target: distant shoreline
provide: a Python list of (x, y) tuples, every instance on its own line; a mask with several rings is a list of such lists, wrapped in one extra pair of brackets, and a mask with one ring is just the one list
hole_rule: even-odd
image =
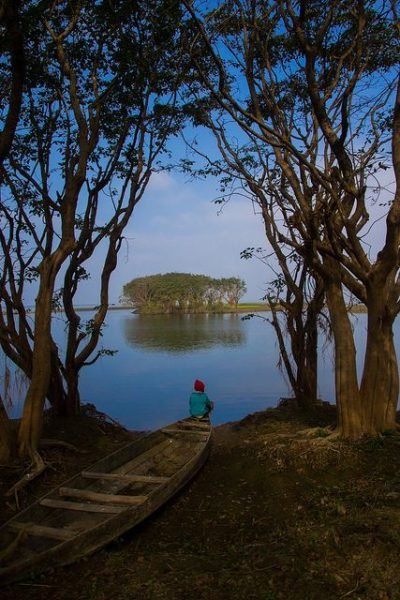
[[(268, 304), (260, 303), (244, 303), (234, 307), (225, 306), (219, 310), (203, 311), (164, 313), (144, 313), (142, 314), (150, 315), (163, 314), (168, 315), (191, 314), (226, 314), (245, 313), (270, 312), (271, 310)], [(140, 314), (140, 312), (136, 312), (132, 306), (122, 305), (110, 305), (108, 311), (128, 310), (135, 314)], [(358, 314), (368, 313), (365, 305), (353, 305), (348, 307), (348, 312)], [(92, 312), (96, 310), (97, 306), (76, 307), (76, 312)], [(27, 309), (27, 313), (34, 313), (34, 307)], [(53, 312), (55, 314), (65, 312), (61, 309)]]
[[(244, 303), (234, 307), (225, 306), (220, 309), (208, 311), (207, 310), (201, 311), (186, 312), (160, 313), (153, 313), (149, 312), (142, 313), (146, 315), (164, 314), (169, 315), (192, 314), (214, 314), (252, 312), (259, 312), (270, 311), (269, 305), (262, 303)], [(134, 307), (125, 305), (113, 305), (108, 308), (109, 311), (118, 310), (128, 310), (136, 314), (142, 314), (138, 311), (135, 311)], [(97, 310), (95, 306), (91, 307), (80, 307), (75, 310), (81, 312)]]

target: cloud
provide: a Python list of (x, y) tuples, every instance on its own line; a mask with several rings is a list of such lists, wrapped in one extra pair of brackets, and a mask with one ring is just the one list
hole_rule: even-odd
[(160, 191), (166, 191), (170, 190), (176, 186), (176, 182), (173, 178), (168, 172), (164, 171), (154, 172), (151, 176), (147, 189), (147, 193), (149, 194)]
[[(210, 275), (214, 277), (238, 276), (245, 280), (248, 290), (244, 300), (256, 301), (264, 296), (268, 281), (274, 277), (271, 271), (257, 259), (247, 260), (240, 259), (240, 252), (247, 247), (267, 247), (262, 219), (248, 199), (237, 197), (228, 202), (221, 211), (221, 205), (215, 205), (214, 200), (218, 195), (217, 183), (211, 179), (204, 181), (187, 181), (180, 175), (160, 172), (154, 174), (143, 198), (135, 209), (130, 222), (124, 233), (125, 241), (120, 252), (117, 269), (112, 276), (110, 287), (110, 303), (118, 303), (124, 284), (139, 276), (176, 271)], [(392, 196), (388, 189), (393, 180), (391, 172), (380, 179), (382, 193), (371, 210), (370, 231), (367, 224), (364, 239), (366, 249), (372, 259), (382, 246), (385, 230), (385, 216)], [(88, 267), (92, 278), (83, 284), (77, 299), (78, 304), (97, 304), (102, 261), (105, 252), (103, 247)]]
[(238, 276), (244, 279), (248, 287), (247, 300), (257, 300), (263, 295), (267, 278), (266, 267), (256, 260), (248, 261), (240, 259), (240, 251), (249, 246), (265, 246), (265, 238), (261, 217), (256, 214), (250, 202), (243, 199), (232, 199), (221, 211), (219, 206), (214, 204), (213, 200), (217, 195), (217, 189), (213, 182), (187, 182), (169, 175), (158, 174), (136, 209), (126, 233), (128, 241), (128, 251), (120, 259), (117, 271), (113, 278), (113, 293), (119, 288), (117, 295), (121, 293), (123, 284), (138, 276), (175, 271), (207, 274), (215, 277)]

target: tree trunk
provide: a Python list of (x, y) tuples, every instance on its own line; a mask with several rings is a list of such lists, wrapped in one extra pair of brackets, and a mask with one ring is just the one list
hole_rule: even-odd
[(31, 456), (37, 450), (42, 429), (42, 420), (44, 403), (49, 387), (51, 371), (50, 365), (51, 361), (51, 317), (52, 295), (54, 287), (54, 277), (49, 273), (43, 273), (46, 269), (42, 267), (40, 286), (35, 306), (35, 321), (33, 355), (32, 370), (32, 376), (25, 400), (23, 413), (20, 426), (18, 440), (18, 448), (20, 456)]
[(362, 413), (364, 421), (363, 429), (366, 434), (376, 435), (386, 430), (395, 429), (396, 412), (399, 390), (399, 378), (397, 360), (393, 336), (393, 317), (386, 312), (381, 300), (377, 297), (382, 291), (381, 290), (373, 292), (374, 297), (368, 304), (368, 321), (367, 338), (364, 365), (360, 389)]
[(9, 417), (5, 408), (2, 397), (0, 395), (0, 464), (7, 464), (13, 456), (14, 452), (14, 444), (13, 433)]
[(40, 285), (35, 304), (35, 319), (32, 370), (31, 378), (26, 397), (18, 435), (18, 452), (21, 457), (29, 456), (32, 460), (36, 461), (42, 428), (44, 402), (50, 387), (52, 367), (53, 342), (51, 333), (52, 302), (56, 275), (61, 265), (71, 249), (74, 240), (63, 243), (55, 252), (44, 259), (40, 268)]
[(69, 417), (78, 414), (80, 407), (79, 380), (79, 371), (73, 367), (66, 370), (67, 392), (65, 403), (65, 416)]
[(80, 318), (76, 313), (73, 307), (72, 295), (67, 294), (68, 287), (64, 291), (64, 304), (68, 321), (68, 333), (67, 346), (65, 360), (65, 378), (67, 389), (63, 416), (73, 416), (78, 414), (80, 406), (80, 399), (78, 386), (79, 382), (79, 368), (77, 364), (77, 356)]
[(317, 397), (317, 380), (318, 358), (318, 334), (317, 323), (318, 313), (315, 312), (314, 308), (311, 304), (307, 310), (307, 316), (305, 325), (304, 354), (303, 360), (299, 365), (298, 374), (299, 390), (298, 403), (300, 407), (311, 408), (316, 405)]
[(66, 395), (63, 382), (62, 366), (58, 354), (58, 350), (54, 342), (52, 343), (51, 364), (51, 376), (48, 389), (47, 398), (51, 406), (54, 410), (55, 414), (62, 415), (63, 413), (66, 400)]
[(335, 384), (336, 402), (338, 413), (338, 431), (342, 437), (354, 439), (361, 437), (363, 433), (363, 422), (360, 407), (360, 397), (357, 377), (356, 354), (352, 328), (340, 283), (337, 279), (331, 278), (326, 280), (326, 296), (334, 339), (335, 361)]

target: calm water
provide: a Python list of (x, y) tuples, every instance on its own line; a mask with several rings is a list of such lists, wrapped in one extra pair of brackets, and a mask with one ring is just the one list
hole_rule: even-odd
[(215, 404), (213, 419), (214, 424), (235, 420), (262, 408), (275, 405), (279, 397), (287, 394), (287, 388), (276, 367), (277, 355), (274, 342), (268, 335), (269, 327), (258, 318), (248, 321), (242, 321), (239, 315), (138, 316), (126, 311), (113, 311), (108, 318), (108, 324), (103, 339), (104, 346), (119, 349), (118, 354), (112, 358), (106, 358), (83, 373), (81, 380), (82, 401), (95, 403), (97, 407), (111, 415), (131, 429), (152, 429), (187, 415), (189, 397), (195, 378), (202, 379), (206, 384), (206, 390)]
[[(188, 398), (195, 378), (205, 380), (207, 393), (215, 403), (213, 422), (219, 424), (239, 419), (252, 412), (276, 405), (280, 397), (289, 395), (289, 390), (277, 365), (278, 359), (275, 337), (271, 326), (259, 317), (244, 321), (237, 315), (141, 316), (118, 310), (109, 313), (102, 341), (103, 348), (119, 350), (115, 357), (103, 357), (94, 365), (83, 370), (81, 377), (81, 397), (83, 402), (89, 402), (129, 428), (143, 430), (153, 429), (187, 415)], [(321, 339), (319, 386), (319, 397), (332, 402), (334, 398), (331, 350), (329, 346), (324, 347)], [(354, 318), (357, 345), (361, 350), (365, 337), (365, 314)], [(55, 335), (62, 348), (64, 338), (64, 326), (61, 318), (55, 318)], [(82, 313), (83, 318), (90, 318), (90, 313)]]

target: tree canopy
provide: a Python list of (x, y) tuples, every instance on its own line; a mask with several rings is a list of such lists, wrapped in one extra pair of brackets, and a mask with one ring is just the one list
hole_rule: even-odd
[[(354, 437), (395, 427), (395, 414), (399, 392), (397, 360), (393, 340), (393, 323), (399, 311), (400, 169), (400, 109), (398, 16), (393, 1), (326, 0), (319, 2), (279, 0), (271, 1), (226, 0), (215, 5), (183, 0), (193, 25), (190, 37), (191, 56), (199, 81), (190, 87), (186, 109), (196, 126), (205, 126), (215, 137), (218, 153), (214, 154), (196, 147), (207, 165), (202, 172), (221, 175), (223, 201), (233, 193), (244, 193), (260, 207), (268, 241), (276, 255), (285, 283), (301, 312), (311, 284), (317, 292), (322, 285), (329, 311), (335, 346), (336, 398), (339, 411), (339, 429), (343, 435)], [(368, 307), (368, 330), (364, 368), (359, 382), (356, 363), (356, 347), (344, 299), (349, 292)], [(395, 183), (381, 215), (376, 216), (385, 170), (393, 167)], [(368, 240), (371, 223), (376, 218), (386, 218), (386, 232), (381, 245), (372, 250)]]
[[(19, 453), (34, 455), (40, 435), (43, 408), (45, 397), (60, 414), (73, 414), (79, 407), (79, 372), (103, 353), (97, 347), (107, 310), (110, 278), (116, 267), (124, 230), (155, 169), (160, 167), (168, 138), (179, 130), (180, 118), (176, 110), (177, 93), (184, 71), (180, 66), (182, 51), (179, 29), (181, 14), (180, 3), (174, 0), (149, 0), (132, 3), (126, 0), (111, 2), (80, 0), (55, 2), (27, 0), (16, 5), (19, 10), (2, 12), (6, 3), (1, 3), (0, 20), (8, 53), (0, 68), (3, 114), (10, 115), (11, 125), (3, 127), (0, 172), (1, 195), (0, 208), (1, 229), (0, 234), (0, 343), (5, 354), (23, 371), (30, 381), (19, 434)], [(84, 323), (76, 309), (76, 295), (82, 283), (90, 277), (90, 263), (96, 256), (101, 264), (97, 286), (98, 308), (93, 318)], [(67, 345), (65, 355), (61, 355), (51, 335), (51, 313), (55, 304), (61, 304), (66, 317)], [(26, 291), (30, 285), (37, 290), (34, 314), (27, 314)], [(21, 35), (17, 46), (11, 43), (11, 33), (23, 30), (24, 64), (21, 58)], [(25, 85), (21, 97), (21, 77)], [(21, 69), (16, 73), (15, 60)]]
[(171, 272), (171, 273), (152, 275), (136, 278), (123, 286), (123, 301), (128, 302), (140, 313), (167, 313), (200, 312), (220, 309), (224, 303), (235, 308), (246, 291), (246, 284), (242, 279), (234, 277), (217, 279), (204, 275)]

